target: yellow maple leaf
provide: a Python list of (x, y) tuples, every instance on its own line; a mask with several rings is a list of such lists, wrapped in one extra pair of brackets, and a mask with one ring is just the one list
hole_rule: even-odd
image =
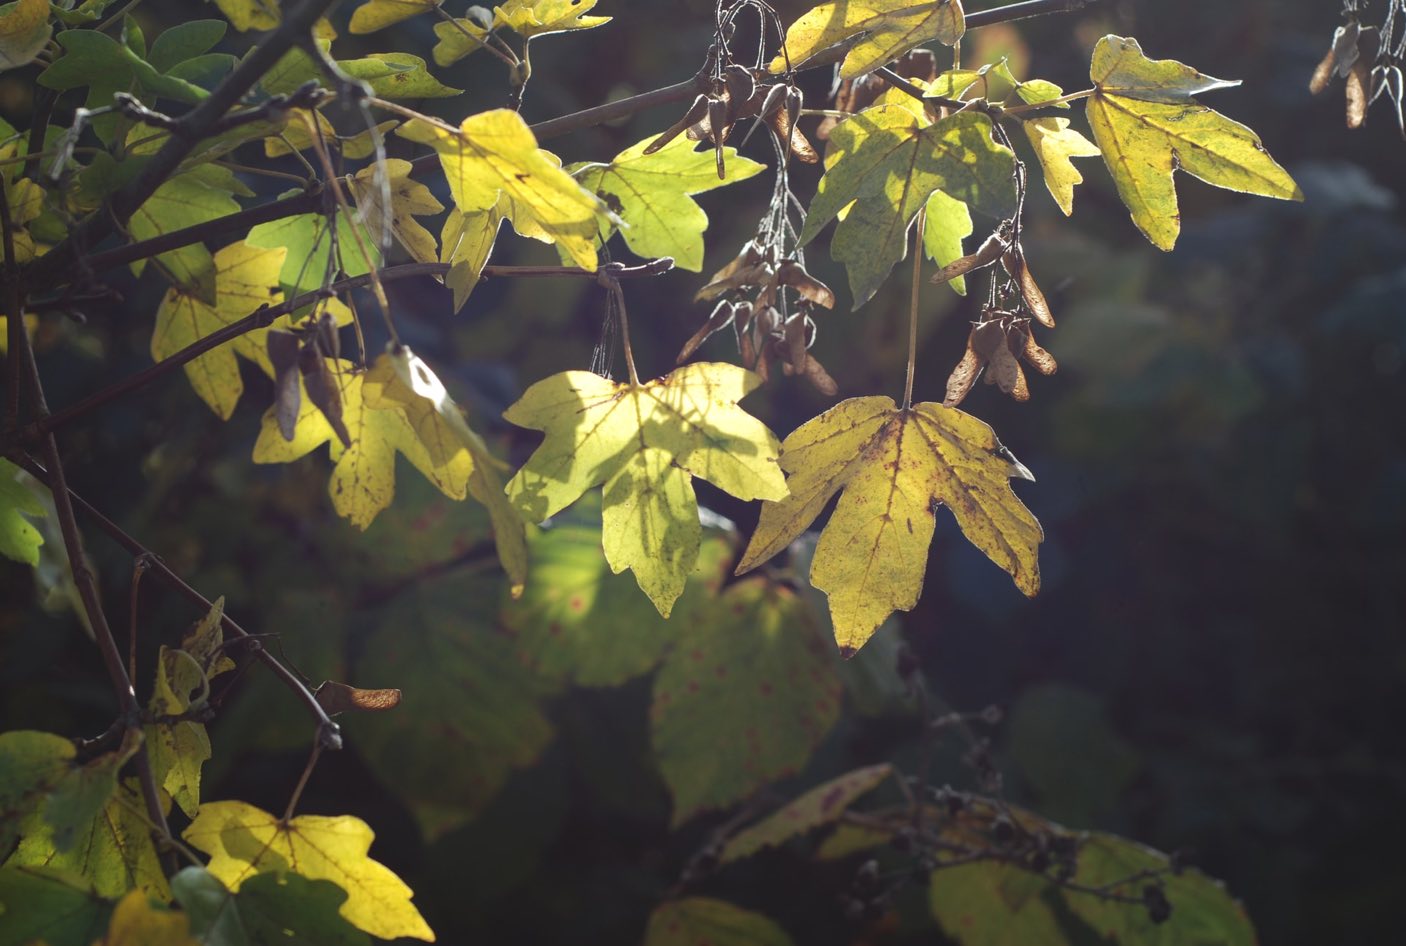
[(692, 478), (697, 475), (740, 499), (781, 499), (787, 492), (777, 459), (777, 439), (764, 424), (737, 407), (737, 402), (761, 383), (759, 376), (729, 363), (691, 363), (656, 381), (638, 385), (617, 383), (590, 372), (567, 371), (534, 384), (503, 416), (513, 424), (546, 432), (546, 439), (506, 486), (514, 506), (535, 523), (567, 507), (592, 486), (603, 484), (603, 542), (606, 558), (615, 574), (631, 568), (639, 585), (667, 618), (697, 560), (701, 531)]
[(278, 26), (281, 21), (281, 12), (278, 0), (213, 0), (237, 31), (260, 30), (269, 30)]
[(1192, 95), (1239, 84), (1212, 78), (1174, 60), (1150, 61), (1135, 40), (1111, 35), (1099, 40), (1093, 55), (1090, 74), (1096, 88), (1086, 107), (1093, 134), (1122, 198), (1138, 228), (1161, 250), (1173, 249), (1181, 226), (1173, 175), (1179, 169), (1220, 188), (1282, 199), (1303, 200), (1303, 195), (1289, 174), (1270, 157), (1254, 131), (1194, 101)]
[(439, 257), (435, 237), (414, 218), (419, 215), (438, 214), (444, 210), (443, 205), (434, 197), (426, 186), (410, 179), (409, 175), (413, 169), (411, 162), (401, 159), (387, 159), (384, 163), (385, 184), (390, 193), (389, 214), (384, 206), (384, 193), (380, 176), (382, 170), (373, 164), (361, 170), (350, 179), (349, 184), (367, 229), (373, 240), (379, 240), (386, 228), (416, 262), (434, 262)]
[(894, 610), (912, 610), (919, 598), (939, 504), (949, 507), (967, 538), (1013, 577), (1019, 590), (1032, 597), (1039, 589), (1037, 547), (1043, 536), (1040, 525), (1009, 487), (1010, 477), (1033, 478), (1001, 445), (988, 425), (958, 410), (927, 402), (902, 411), (886, 396), (846, 400), (798, 428), (783, 443), (780, 463), (787, 472), (790, 495), (779, 502), (764, 502), (758, 527), (738, 567), (738, 575), (751, 570), (781, 551), (810, 525), (837, 492), (844, 491), (816, 547), (810, 576), (813, 586), (827, 593), (837, 641), (847, 657), (857, 651)]
[(117, 904), (110, 919), (107, 934), (96, 946), (199, 946), (199, 942), (191, 935), (188, 915), (153, 903), (147, 894), (137, 889), (126, 894)]
[[(882, 66), (924, 43), (934, 40), (949, 46), (955, 44), (966, 30), (962, 0), (833, 0), (815, 6), (787, 28), (785, 47), (791, 65), (796, 65), (820, 51), (852, 36), (865, 34), (848, 52), (840, 70), (840, 78), (854, 78)], [(778, 73), (788, 68), (788, 57), (778, 55), (770, 66), (771, 72)]]
[(326, 442), (335, 466), (328, 486), (335, 510), (363, 531), (393, 501), (395, 489), (395, 456), (399, 452), (443, 493), (453, 499), (464, 499), (473, 463), (466, 450), (458, 450), (447, 456), (430, 450), (399, 405), (375, 407), (367, 396), (366, 383), (376, 378), (356, 371), (349, 361), (328, 359), (328, 369), (338, 381), (345, 425), (352, 445), (345, 448), (322, 412), (303, 391), (292, 441), (282, 437), (274, 406), (266, 410), (252, 456), (256, 463), (283, 463), (295, 461)]
[(593, 28), (610, 22), (612, 17), (585, 16), (596, 4), (597, 0), (509, 0), (494, 9), (495, 26), (509, 28), (523, 36), (529, 38), (550, 33)]
[(533, 133), (518, 113), (502, 108), (466, 117), (458, 129), (422, 120), (414, 120), (398, 128), (399, 135), (434, 148), (439, 153), (456, 207), (465, 214), (493, 210), (502, 198), (508, 201), (504, 212), (521, 235), (559, 244), (577, 265), (593, 271), (596, 267), (596, 237), (603, 222), (610, 220), (604, 204), (562, 169), (558, 158), (538, 148)]
[(1070, 126), (1068, 118), (1046, 117), (1023, 122), (1024, 127), (1042, 167), (1048, 191), (1066, 216), (1072, 215), (1075, 186), (1083, 182), (1083, 177), (1070, 159), (1077, 157), (1091, 157), (1101, 155), (1099, 148)]
[(353, 34), (364, 34), (374, 32), (422, 13), (433, 10), (441, 5), (441, 0), (367, 0), (352, 15), (348, 30)]
[(496, 240), (504, 214), (496, 207), (490, 210), (465, 214), (456, 208), (451, 208), (441, 232), (441, 262), (451, 263), (451, 269), (444, 277), (444, 284), (452, 290), (454, 312), (458, 313), (478, 283)]
[(309, 880), (328, 880), (338, 885), (349, 895), (338, 911), (348, 922), (371, 935), (385, 939), (408, 937), (434, 942), (434, 934), (411, 901), (412, 891), (393, 871), (367, 856), (375, 835), (367, 824), (351, 815), (335, 817), (304, 815), (285, 821), (244, 802), (208, 802), (182, 835), (189, 844), (212, 857), (206, 869), (233, 893), (248, 879), (261, 873), (293, 873)]

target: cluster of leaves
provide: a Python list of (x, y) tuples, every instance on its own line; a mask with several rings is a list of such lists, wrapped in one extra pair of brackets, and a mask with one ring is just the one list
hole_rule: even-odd
[[(251, 453), (256, 464), (288, 464), (328, 445), (331, 505), (362, 531), (393, 505), (399, 454), (446, 498), (483, 504), (509, 589), (502, 613), (515, 642), (472, 626), (493, 617), (417, 601), (420, 640), (377, 641), (363, 658), (381, 674), (422, 686), (417, 703), (366, 725), (367, 752), (402, 779), (427, 831), (445, 829), (448, 787), (491, 799), (510, 770), (535, 759), (552, 734), (539, 705), (566, 681), (613, 686), (657, 667), (651, 723), (660, 770), (673, 793), (675, 821), (735, 803), (801, 766), (836, 718), (841, 687), (808, 603), (770, 571), (728, 583), (786, 553), (839, 496), (816, 546), (807, 581), (826, 596), (839, 653), (851, 658), (894, 613), (917, 605), (940, 505), (1024, 594), (1038, 593), (1041, 527), (1009, 482), (1034, 477), (962, 403), (980, 375), (1021, 401), (1031, 395), (1019, 360), (1050, 374), (1055, 359), (1034, 341), (1030, 323), (1055, 324), (1020, 240), (1028, 179), (1009, 130), (1021, 127), (1057, 206), (1072, 214), (1078, 158), (1102, 155), (1136, 227), (1167, 251), (1181, 232), (1174, 171), (1235, 191), (1293, 200), (1300, 191), (1252, 132), (1193, 98), (1228, 85), (1174, 61), (1148, 59), (1135, 40), (1109, 35), (1094, 47), (1089, 89), (1070, 94), (1042, 79), (1018, 79), (1003, 62), (899, 78), (884, 65), (929, 42), (958, 45), (967, 21), (960, 1), (831, 0), (792, 23), (768, 68), (748, 66), (729, 44), (738, 15), (776, 16), (758, 0), (724, 4), (697, 98), (678, 123), (600, 163), (563, 164), (513, 108), (487, 109), (447, 123), (398, 102), (459, 96), (420, 57), (400, 51), (337, 59), (338, 32), (324, 19), (295, 39), (229, 112), (192, 141), (188, 124), (251, 59), (220, 52), (226, 21), (194, 20), (148, 40), (131, 16), (104, 21), (108, 0), (55, 4), (18, 0), (0, 9), (0, 67), (43, 63), (36, 82), (51, 94), (87, 93), (70, 126), (1, 131), (9, 278), (75, 251), (64, 235), (102, 220), (174, 150), (181, 156), (119, 221), (129, 244), (153, 250), (127, 260), (169, 284), (155, 319), (150, 354), (163, 365), (181, 365), (199, 398), (228, 420), (245, 394), (240, 358), (266, 373), (274, 390)], [(161, 650), (146, 713), (93, 746), (29, 731), (0, 736), (7, 778), (0, 793), (1, 904), (40, 896), (74, 922), (47, 942), (263, 942), (274, 928), (334, 942), (350, 928), (372, 936), (434, 938), (402, 881), (368, 856), (372, 832), (358, 818), (273, 815), (237, 801), (201, 802), (211, 679), (230, 668), (219, 605), (178, 647)], [(553, 274), (597, 279), (623, 322), (628, 379), (570, 370), (534, 383), (503, 416), (546, 439), (510, 478), (430, 366), (400, 341), (383, 282), (412, 274), (440, 278), (461, 310), (485, 273), (504, 219), (519, 236), (553, 245), (565, 264)], [(990, 286), (944, 403), (913, 403), (913, 365), (902, 403), (880, 394), (845, 399), (781, 439), (738, 405), (780, 366), (832, 396), (837, 385), (807, 351), (834, 293), (805, 269), (804, 250), (834, 221), (831, 256), (846, 268), (855, 307), (863, 307), (913, 246), (915, 319), (923, 258), (959, 293), (982, 271)], [(773, 204), (742, 253), (698, 293), (721, 302), (679, 361), (721, 327), (735, 328), (744, 364), (688, 363), (655, 380), (640, 380), (629, 345), (620, 267), (601, 253), (617, 233), (632, 254), (701, 272), (707, 217), (692, 196), (763, 172), (728, 144), (744, 121), (765, 129), (778, 158)], [(548, 34), (604, 26), (592, 0), (515, 0), (454, 18), (435, 0), (367, 0), (351, 14), (350, 32), (368, 35), (416, 15), (437, 16), (435, 65), (488, 54), (507, 65), (514, 106), (529, 88), (533, 42)], [(790, 189), (787, 162), (821, 158), (797, 127), (803, 116), (794, 70), (841, 45), (844, 115), (826, 131), (825, 176), (804, 214)], [(264, 220), (218, 248), (208, 236), (256, 196), (232, 157), (253, 151), (303, 168), (293, 213)], [(697, 899), (670, 902), (650, 921), (649, 942), (692, 942), (714, 928), (751, 930), (749, 942), (787, 941), (772, 925)], [(43, 506), (7, 465), (0, 468), (0, 552), (35, 565)], [(759, 526), (741, 553), (702, 525), (694, 477), (761, 507)], [(1062, 896), (981, 872), (1026, 857), (1008, 852), (945, 869), (1016, 908)], [(272, 0), (215, 0), (232, 27), (284, 33), (295, 14)], [(414, 770), (435, 756), (414, 745), (460, 719), (462, 779)], [(785, 818), (810, 827), (837, 818), (879, 770), (826, 789), (823, 819), (809, 795)], [(392, 338), (386, 353), (370, 355), (352, 290), (367, 286)], [(1125, 896), (1109, 867), (1080, 857), (1063, 882)], [(537, 531), (600, 486), (600, 530), (565, 521)], [(790, 837), (765, 824), (732, 840), (723, 861)], [(629, 570), (665, 625), (603, 575), (599, 550), (613, 573)], [(151, 838), (173, 806), (192, 820), (179, 837)], [(628, 630), (604, 650), (592, 627), (604, 612)], [(1084, 100), (1092, 142), (1055, 113)], [(132, 759), (149, 765), (154, 787), (118, 777)], [(93, 288), (81, 266), (44, 290)], [(168, 880), (164, 846), (196, 862)], [(431, 193), (424, 168), (438, 167), (452, 207)], [(977, 250), (964, 252), (979, 218), (992, 226)], [(386, 157), (387, 143), (422, 150), (414, 160)], [(1058, 832), (1018, 819), (1018, 833), (1054, 837)], [(156, 110), (163, 102), (195, 108), (180, 119)], [(343, 357), (343, 328), (355, 328), (356, 350)], [(438, 238), (420, 219), (444, 214)], [(960, 820), (942, 832), (987, 832)], [(1026, 922), (1056, 922), (1032, 906)]]

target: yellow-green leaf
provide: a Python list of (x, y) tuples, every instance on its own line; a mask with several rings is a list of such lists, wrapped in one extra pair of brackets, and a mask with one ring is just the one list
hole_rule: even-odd
[(1010, 150), (993, 142), (991, 120), (982, 114), (960, 113), (934, 123), (904, 106), (889, 105), (871, 108), (839, 124), (831, 132), (825, 175), (813, 200), (799, 241), (811, 241), (830, 220), (842, 216), (832, 241), (831, 256), (846, 265), (856, 308), (872, 297), (895, 263), (906, 256), (910, 224), (934, 192), (941, 191), (976, 210), (1001, 219), (1015, 210), (1014, 157)]
[(432, 52), (436, 64), (442, 67), (448, 66), (484, 47), (489, 33), (481, 25), (467, 18), (455, 18), (451, 20), (442, 20), (434, 25), (434, 32), (438, 40)]
[[(840, 78), (853, 78), (873, 70), (932, 40), (948, 45), (956, 43), (966, 31), (962, 0), (831, 0), (809, 10), (788, 28), (784, 41), (791, 65), (799, 64), (819, 51), (858, 34), (866, 34), (849, 51), (840, 70)], [(771, 71), (778, 73), (788, 68), (787, 58), (779, 56), (770, 64)]]
[(352, 34), (362, 34), (374, 32), (422, 13), (433, 10), (440, 5), (441, 0), (367, 0), (353, 14), (350, 21), (349, 29)]
[[(925, 210), (924, 247), (927, 257), (943, 267), (964, 255), (963, 240), (973, 232), (974, 227), (969, 208), (965, 203), (940, 191), (935, 191), (928, 199)], [(961, 296), (966, 294), (965, 275), (948, 281), (948, 285)]]
[[(208, 335), (255, 312), (260, 306), (281, 303), (280, 274), (286, 255), (285, 248), (264, 249), (237, 242), (214, 254), (215, 301), (212, 306), (178, 285), (169, 288), (159, 308), (151, 343), (151, 357), (160, 362)], [(236, 354), (253, 360), (272, 373), (262, 345), (267, 329), (248, 334), (199, 356), (182, 367), (197, 395), (225, 421), (233, 414), (243, 390)]]
[[(388, 231), (405, 249), (412, 259), (418, 262), (435, 262), (438, 257), (438, 248), (433, 235), (415, 220), (415, 216), (441, 213), (445, 209), (424, 184), (409, 179), (413, 166), (408, 160), (386, 159), (382, 167), (374, 164), (363, 169), (350, 179), (349, 185), (371, 238), (380, 244), (383, 232)], [(385, 209), (381, 177), (383, 172), (388, 179), (385, 183), (390, 195), (390, 210)]]
[(351, 277), (369, 273), (371, 264), (380, 265), (379, 243), (350, 215), (339, 212), (335, 216), (335, 241), (328, 217), (319, 213), (299, 215), (257, 225), (250, 229), (244, 242), (253, 247), (288, 250), (280, 276), (281, 283), (297, 293), (312, 291), (335, 279), (339, 272)]
[(464, 213), (456, 207), (450, 209), (441, 233), (440, 262), (451, 263), (451, 269), (444, 277), (444, 283), (453, 292), (453, 307), (456, 314), (460, 311), (480, 279), (497, 237), (504, 215), (496, 206), (490, 210)]
[(434, 934), (411, 901), (412, 892), (396, 874), (367, 855), (375, 835), (363, 820), (350, 816), (335, 817), (304, 815), (286, 821), (240, 801), (206, 803), (182, 837), (195, 848), (211, 856), (207, 870), (235, 894), (246, 880), (261, 873), (294, 873), (306, 879), (331, 881), (346, 891), (348, 896), (339, 913), (357, 928), (385, 940), (404, 936), (434, 942)]
[(256, 463), (291, 463), (327, 442), (335, 466), (328, 486), (336, 511), (363, 531), (393, 501), (395, 488), (395, 458), (398, 451), (444, 494), (454, 499), (464, 498), (473, 464), (464, 450), (445, 460), (431, 454), (400, 407), (373, 408), (363, 393), (367, 375), (357, 372), (350, 362), (328, 359), (328, 368), (338, 380), (345, 424), (353, 444), (345, 448), (327, 419), (303, 391), (293, 441), (283, 439), (273, 406), (266, 411), (252, 457)]
[(113, 912), (106, 936), (95, 946), (201, 946), (191, 935), (187, 915), (153, 903), (146, 893), (134, 889), (118, 902)]
[[(16, 479), (19, 471), (10, 461), (0, 459), (0, 555), (33, 566), (38, 566), (43, 538), (42, 533), (24, 517), (39, 517), (45, 515), (45, 508), (32, 491)], [(2, 829), (0, 830), (0, 849), (4, 849)]]
[(604, 204), (567, 174), (553, 155), (538, 148), (533, 133), (518, 113), (503, 108), (469, 116), (458, 129), (417, 119), (398, 128), (400, 136), (431, 146), (439, 153), (455, 204), (465, 214), (492, 210), (499, 205), (500, 195), (508, 200), (506, 214), (521, 235), (559, 244), (581, 268), (596, 269), (595, 240), (603, 221)]
[[(134, 240), (147, 240), (166, 233), (218, 219), (238, 212), (240, 207), (219, 177), (199, 171), (184, 173), (165, 182), (133, 214), (128, 226)], [(202, 243), (196, 243), (159, 254), (156, 259), (177, 285), (207, 304), (215, 302), (215, 269), (211, 253)]]
[(240, 31), (274, 29), (281, 21), (281, 13), (278, 0), (215, 0), (216, 4), (236, 29)]
[(621, 232), (631, 251), (642, 257), (674, 257), (677, 267), (694, 272), (702, 271), (704, 252), (703, 234), (709, 224), (706, 213), (690, 196), (757, 175), (766, 166), (737, 155), (734, 148), (724, 148), (727, 180), (718, 179), (714, 150), (696, 151), (696, 144), (680, 136), (652, 155), (643, 153), (655, 135), (617, 154), (608, 164), (577, 165), (569, 169), (583, 186), (608, 200), (624, 222)]
[(619, 384), (589, 372), (567, 371), (534, 384), (504, 415), (513, 424), (546, 432), (546, 439), (506, 487), (515, 506), (532, 521), (540, 522), (569, 505), (590, 487), (603, 484), (603, 543), (606, 557), (615, 573), (632, 568), (640, 586), (666, 618), (696, 562), (701, 532), (692, 478), (698, 476), (740, 499), (779, 499), (787, 493), (777, 458), (777, 439), (763, 424), (736, 406), (738, 401), (762, 382), (756, 375), (732, 364), (696, 363), (682, 367), (662, 379), (639, 385)]
[(529, 38), (550, 33), (593, 28), (609, 23), (612, 17), (590, 16), (586, 15), (596, 4), (597, 0), (508, 0), (494, 9), (495, 26), (509, 28), (523, 36)]
[(53, 30), (49, 22), (50, 5), (46, 0), (16, 0), (0, 6), (0, 70), (16, 68), (32, 62), (48, 43)]
[(1019, 590), (1032, 597), (1039, 589), (1037, 546), (1044, 537), (1040, 525), (1010, 488), (1010, 477), (1031, 478), (1029, 472), (1011, 457), (986, 424), (958, 410), (924, 402), (904, 412), (885, 396), (846, 400), (794, 431), (782, 445), (781, 465), (788, 473), (789, 498), (763, 504), (759, 525), (738, 568), (739, 575), (765, 562), (802, 534), (837, 492), (844, 491), (816, 547), (810, 575), (813, 586), (827, 593), (837, 641), (846, 655), (857, 651), (894, 610), (910, 610), (918, 603), (939, 503), (949, 507), (967, 538), (1013, 577)]
[(524, 521), (507, 501), (499, 465), (480, 436), (470, 428), (460, 408), (449, 395), (444, 385), (426, 363), (404, 345), (388, 354), (380, 356), (366, 380), (368, 400), (374, 407), (388, 403), (400, 406), (436, 466), (462, 465), (467, 458), (472, 470), (467, 483), (467, 492), (488, 509), (499, 559), (510, 580), (513, 597), (521, 594), (527, 578), (527, 547)]
[(1023, 126), (1041, 164), (1047, 188), (1064, 214), (1072, 215), (1075, 186), (1083, 182), (1083, 177), (1070, 159), (1077, 157), (1091, 157), (1101, 155), (1099, 148), (1070, 126), (1068, 118), (1046, 117), (1023, 122)]
[(1095, 46), (1090, 75), (1097, 88), (1086, 107), (1093, 134), (1123, 200), (1140, 230), (1159, 248), (1170, 251), (1176, 243), (1181, 223), (1173, 176), (1177, 168), (1224, 189), (1283, 199), (1302, 200), (1302, 193), (1289, 174), (1269, 156), (1256, 133), (1191, 99), (1194, 94), (1237, 84), (1208, 77), (1173, 60), (1148, 60), (1135, 40), (1107, 35)]
[(815, 787), (768, 817), (738, 833), (730, 839), (720, 855), (720, 862), (726, 863), (748, 857), (764, 849), (777, 846), (791, 839), (840, 818), (856, 800), (873, 789), (893, 773), (893, 766), (888, 762), (852, 771)]
[(665, 901), (650, 916), (645, 936), (645, 946), (786, 946), (792, 946), (792, 940), (776, 923), (764, 915), (740, 908), (721, 900), (701, 897), (691, 897), (686, 899)]

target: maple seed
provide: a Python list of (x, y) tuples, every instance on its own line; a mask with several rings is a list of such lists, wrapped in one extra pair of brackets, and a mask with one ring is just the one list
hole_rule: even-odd
[(1027, 401), (1030, 397), (1028, 384), (1019, 362), (1023, 360), (1045, 376), (1052, 375), (1057, 369), (1057, 363), (1051, 354), (1035, 343), (1029, 327), (1029, 319), (1012, 317), (1010, 313), (990, 311), (984, 321), (975, 324), (969, 336), (967, 352), (949, 377), (944, 406), (955, 407), (966, 398), (978, 377), (986, 371), (986, 383), (995, 385), (1018, 401)]
[(644, 149), (643, 154), (648, 155), (656, 153), (680, 134), (696, 125), (707, 117), (709, 106), (709, 96), (699, 94), (683, 117), (659, 136), (648, 146)]
[(935, 284), (943, 284), (968, 274), (973, 271), (993, 264), (1001, 259), (1007, 248), (1007, 244), (998, 231), (992, 233), (975, 252), (959, 258), (946, 266), (930, 280)]
[(1022, 251), (1018, 245), (1013, 245), (1002, 257), (1002, 264), (1007, 273), (1015, 280), (1027, 309), (1041, 324), (1049, 328), (1055, 328), (1055, 323), (1046, 298), (1031, 273)]

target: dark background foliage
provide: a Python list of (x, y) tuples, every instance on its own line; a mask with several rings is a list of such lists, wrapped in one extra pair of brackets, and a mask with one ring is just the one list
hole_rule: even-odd
[[(997, 745), (1014, 796), (1057, 821), (1118, 831), (1165, 849), (1182, 848), (1244, 900), (1266, 944), (1382, 943), (1398, 938), (1403, 841), (1406, 583), (1406, 374), (1405, 146), (1384, 108), (1358, 133), (1343, 129), (1341, 89), (1311, 100), (1305, 85), (1337, 22), (1338, 0), (1161, 3), (1132, 0), (971, 36), (966, 53), (1003, 49), (1023, 73), (1082, 88), (1092, 41), (1109, 31), (1139, 37), (1148, 53), (1246, 82), (1209, 103), (1255, 128), (1308, 196), (1296, 205), (1240, 197), (1179, 177), (1185, 231), (1175, 253), (1163, 255), (1138, 237), (1101, 166), (1086, 161), (1072, 222), (1036, 192), (1028, 254), (1055, 305), (1061, 328), (1042, 339), (1063, 367), (1020, 406), (981, 386), (967, 403), (1039, 477), (1018, 491), (1045, 524), (1044, 592), (1029, 603), (941, 516), (921, 606), (870, 646), (887, 654), (900, 634), (920, 656), (934, 690), (951, 707), (1007, 706)], [(478, 512), (431, 501), (404, 466), (397, 506), (363, 538), (330, 513), (321, 460), (266, 470), (247, 461), (260, 410), (249, 405), (221, 425), (177, 376), (74, 427), (63, 439), (75, 487), (159, 551), (208, 595), (223, 593), (246, 628), (280, 630), (290, 655), (312, 674), (358, 666), (371, 630), (405, 618), (395, 601), (433, 580), (467, 612), (496, 610), (498, 590), (462, 536), (479, 534)], [(703, 817), (670, 834), (667, 795), (649, 760), (646, 683), (614, 689), (573, 690), (549, 703), (559, 734), (537, 763), (517, 770), (480, 819), (433, 840), (422, 839), (392, 772), (375, 771), (357, 751), (357, 722), (348, 723), (350, 750), (322, 761), (302, 808), (364, 816), (378, 831), (377, 856), (405, 875), (442, 942), (637, 942), (647, 914), (717, 818)], [(456, 319), (445, 292), (427, 283), (392, 287), (409, 341), (443, 367), (477, 420), (521, 461), (532, 441), (493, 419), (530, 381), (588, 363), (604, 310), (599, 290), (566, 282), (485, 283)], [(601, 0), (608, 28), (538, 41), (525, 113), (533, 121), (690, 76), (708, 44), (710, 3)], [(0, 567), (0, 725), (89, 734), (107, 725), (111, 698), (93, 649), (62, 602), (45, 618), (27, 570)], [(240, 680), (215, 725), (208, 797), (240, 797), (278, 811), (303, 764), (309, 724), (256, 670)], [(158, 282), (130, 282), (125, 305), (92, 310), (88, 327), (46, 323), (41, 344), (52, 404), (63, 405), (145, 365)], [(726, 873), (703, 888), (770, 913), (802, 943), (853, 942), (834, 901), (853, 870), (771, 855)], [(848, 396), (900, 391), (907, 280), (898, 277), (863, 310), (826, 315), (817, 350)], [(627, 287), (641, 372), (661, 373), (706, 311), (689, 301), (700, 278), (679, 273)], [(899, 709), (881, 716), (847, 715), (795, 788), (859, 764), (914, 757), (916, 724)], [(918, 397), (939, 400), (975, 303), (926, 286)], [(770, 190), (765, 176), (702, 199), (710, 215), (708, 270), (721, 266), (750, 233)], [(603, 159), (676, 118), (674, 106), (551, 143), (566, 160)], [(501, 104), (507, 92), (495, 63), (477, 56), (439, 74), (470, 96), (437, 104), (448, 117)], [(783, 434), (829, 404), (789, 381), (755, 396), (750, 407)], [(146, 661), (194, 616), (169, 594), (152, 589), (141, 602)], [(345, 37), (339, 54), (394, 49), (428, 55), (431, 17), (370, 38)], [(130, 565), (108, 543), (90, 542), (114, 612), (125, 613)], [(0, 79), (0, 111), (23, 126), (33, 76)], [(139, 10), (149, 32), (191, 15), (189, 2), (148, 0)], [(459, 778), (451, 740), (422, 761), (414, 778)], [(756, 512), (706, 491), (700, 498), (747, 528)], [(539, 248), (505, 238), (495, 261), (545, 259)], [(820, 249), (812, 267), (835, 287), (845, 280)], [(812, 103), (824, 97), (828, 76), (805, 79)], [(428, 579), (424, 568), (458, 560), (447, 578)], [(414, 678), (358, 683), (415, 689)], [(729, 344), (714, 340), (705, 355), (729, 358)], [(809, 3), (778, 3), (788, 22)], [(816, 174), (805, 170), (795, 186), (808, 195)], [(248, 374), (258, 404), (269, 391)]]

